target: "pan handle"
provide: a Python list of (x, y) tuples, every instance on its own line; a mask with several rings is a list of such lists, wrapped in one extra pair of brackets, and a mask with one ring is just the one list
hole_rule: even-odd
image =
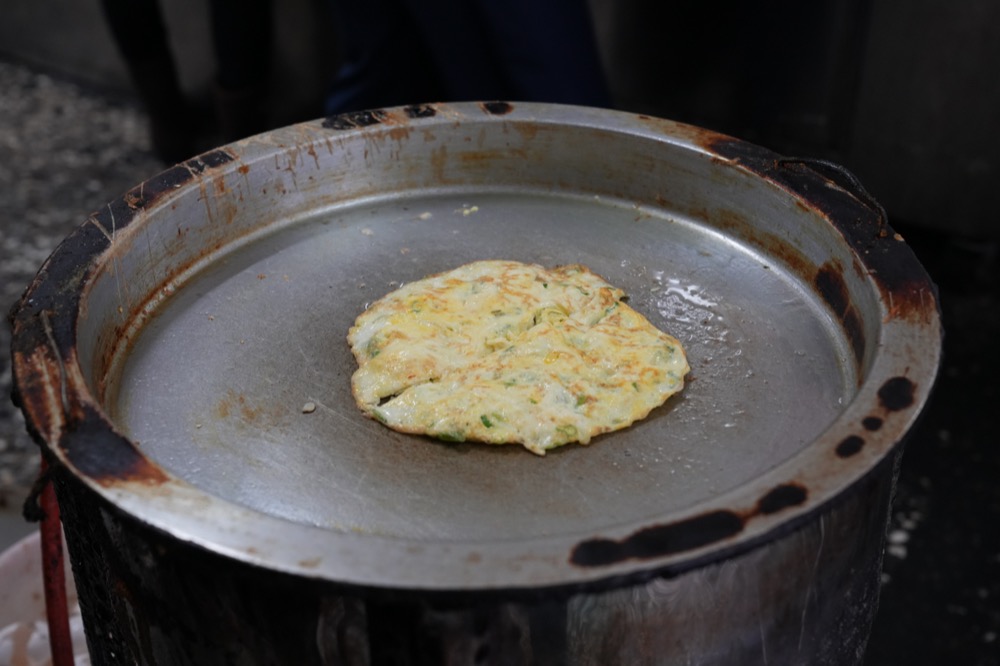
[(845, 167), (837, 163), (824, 159), (804, 157), (782, 157), (777, 159), (775, 163), (777, 167), (785, 167), (797, 164), (810, 168), (824, 176), (849, 193), (877, 214), (880, 235), (887, 235), (888, 217), (885, 207), (872, 196), (856, 176)]

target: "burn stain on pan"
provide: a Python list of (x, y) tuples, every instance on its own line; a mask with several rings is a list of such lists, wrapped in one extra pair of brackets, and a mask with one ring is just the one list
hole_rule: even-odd
[(349, 112), (326, 118), (322, 122), (322, 127), (329, 129), (340, 130), (348, 130), (362, 128), (385, 122), (389, 118), (388, 113), (384, 110), (377, 109), (373, 110), (369, 110)]
[(762, 496), (753, 510), (742, 514), (729, 510), (716, 510), (674, 523), (646, 527), (620, 540), (597, 538), (580, 542), (571, 552), (570, 563), (582, 567), (597, 567), (608, 566), (630, 560), (645, 560), (664, 557), (701, 548), (738, 535), (744, 528), (747, 522), (758, 515), (771, 515), (802, 504), (808, 499), (808, 490), (798, 483), (788, 483), (776, 486)]
[[(765, 232), (743, 215), (724, 208), (711, 210), (703, 209), (691, 211), (695, 216), (710, 221), (717, 228), (751, 240), (770, 257), (776, 258), (804, 280), (812, 283), (820, 296), (841, 323), (850, 345), (856, 363), (860, 368), (866, 344), (862, 319), (857, 309), (851, 301), (847, 285), (843, 277), (844, 269), (839, 261), (832, 260), (820, 267), (784, 238)], [(809, 209), (803, 202), (795, 201), (802, 209)]]
[(644, 528), (620, 540), (596, 538), (581, 542), (571, 552), (570, 563), (584, 567), (606, 566), (633, 559), (645, 560), (674, 554), (698, 548), (732, 537), (741, 532), (744, 526), (742, 518), (732, 511), (718, 510), (675, 523)]
[(185, 169), (193, 174), (200, 174), (209, 169), (216, 168), (232, 161), (236, 158), (225, 149), (217, 149), (200, 155), (183, 163)]
[(857, 435), (850, 435), (840, 442), (837, 446), (835, 450), (837, 456), (843, 458), (851, 457), (859, 453), (863, 448), (865, 444), (865, 440), (861, 437)]
[[(90, 277), (89, 271), (94, 259), (110, 247), (116, 233), (129, 225), (140, 211), (164, 196), (196, 178), (210, 168), (221, 166), (236, 158), (228, 152), (221, 149), (207, 153), (170, 169), (136, 187), (98, 211), (66, 238), (47, 260), (27, 290), (30, 296), (16, 304), (8, 315), (9, 325), (18, 333), (13, 336), (12, 354), (26, 358), (36, 349), (55, 347), (54, 351), (63, 359), (72, 356), (76, 332), (75, 314), (78, 310), (82, 286)], [(21, 401), (32, 396), (20, 396)]]
[(813, 281), (814, 285), (821, 296), (841, 322), (851, 344), (856, 360), (860, 363), (863, 357), (864, 351), (866, 345), (861, 317), (851, 301), (847, 287), (843, 277), (843, 268), (837, 260), (831, 260), (819, 268)]
[(726, 136), (715, 135), (704, 139), (704, 146), (721, 157), (734, 161), (752, 172), (793, 192), (820, 211), (838, 229), (857, 256), (862, 257), (872, 278), (887, 295), (890, 316), (918, 322), (931, 322), (938, 301), (936, 288), (920, 267), (911, 250), (899, 235), (893, 231), (877, 206), (868, 201), (866, 193), (855, 196), (844, 187), (831, 185), (834, 181), (809, 166), (806, 160), (789, 160), (765, 148)]
[[(116, 234), (126, 227), (147, 207), (208, 171), (233, 161), (236, 157), (225, 149), (217, 149), (179, 164), (146, 181), (95, 213), (65, 239), (46, 261), (27, 290), (28, 295), (13, 307), (7, 318), (13, 332), (11, 350), (15, 368), (38, 361), (44, 362), (48, 379), (32, 378), (32, 373), (15, 372), (12, 397), (16, 404), (41, 415), (57, 408), (63, 411), (64, 431), (56, 445), (63, 451), (69, 463), (102, 485), (124, 480), (138, 480), (155, 484), (165, 480), (164, 473), (151, 463), (125, 438), (114, 431), (95, 406), (86, 401), (75, 391), (62, 396), (62, 405), (52, 404), (49, 388), (53, 384), (66, 386), (65, 364), (76, 355), (76, 326), (83, 286), (92, 278), (96, 258), (113, 246)], [(33, 438), (43, 445), (41, 434), (29, 428)]]
[(513, 111), (513, 105), (507, 102), (499, 101), (492, 101), (490, 102), (484, 102), (480, 104), (481, 108), (486, 112), (492, 115), (505, 115)]
[(692, 212), (698, 217), (709, 220), (720, 229), (743, 237), (752, 238), (755, 244), (766, 252), (767, 256), (779, 259), (797, 274), (806, 280), (812, 280), (817, 269), (814, 263), (809, 258), (786, 239), (766, 232), (761, 229), (743, 215), (727, 209), (723, 208), (710, 211), (704, 209)]
[(83, 405), (81, 418), (68, 424), (59, 444), (69, 463), (86, 476), (105, 486), (125, 481), (138, 481), (152, 485), (163, 483), (168, 478), (161, 470), (146, 459), (128, 439), (110, 430), (106, 422), (92, 405)]
[(235, 160), (235, 156), (224, 149), (217, 149), (173, 166), (130, 190), (122, 197), (94, 213), (88, 221), (98, 224), (110, 235), (128, 226), (140, 211), (151, 205), (155, 204), (164, 196), (175, 191), (203, 174), (210, 169), (217, 168)]
[(808, 496), (807, 490), (801, 485), (794, 483), (789, 483), (776, 486), (758, 500), (756, 513), (762, 515), (769, 515), (777, 513), (782, 510), (803, 504)]
[[(11, 350), (14, 357), (28, 358), (35, 349), (51, 349), (62, 358), (70, 358), (75, 342), (75, 314), (79, 301), (80, 285), (86, 276), (80, 267), (105, 250), (109, 243), (106, 232), (94, 225), (84, 224), (76, 229), (45, 262), (28, 290), (29, 297), (19, 302), (10, 313), (9, 322), (14, 332)], [(21, 399), (26, 403), (34, 396), (22, 394)]]
[(872, 416), (862, 419), (862, 425), (865, 430), (872, 432), (878, 431), (882, 426), (884, 422), (883, 419), (875, 416)]
[(915, 400), (916, 385), (910, 379), (901, 376), (889, 379), (880, 388), (877, 393), (881, 406), (890, 412), (901, 411), (911, 406)]
[(705, 210), (695, 211), (696, 216), (711, 220), (716, 227), (750, 239), (770, 256), (781, 260), (790, 269), (807, 281), (812, 282), (818, 293), (841, 323), (849, 342), (857, 365), (861, 364), (866, 344), (861, 316), (851, 300), (847, 285), (843, 277), (844, 269), (840, 262), (832, 260), (820, 267), (784, 239), (765, 232), (755, 226), (742, 215), (726, 209), (710, 211)]
[[(880, 407), (886, 414), (905, 410), (915, 402), (916, 383), (905, 377), (899, 376), (888, 379), (879, 389), (877, 393)], [(861, 435), (850, 435), (841, 441), (835, 448), (836, 455), (841, 458), (849, 458), (861, 452), (867, 442)], [(865, 431), (873, 433), (879, 431), (885, 423), (885, 419), (881, 416), (871, 415), (862, 419), (861, 426)]]
[(404, 107), (403, 111), (409, 119), (417, 119), (434, 117), (437, 113), (436, 109), (432, 106), (428, 104), (417, 104)]

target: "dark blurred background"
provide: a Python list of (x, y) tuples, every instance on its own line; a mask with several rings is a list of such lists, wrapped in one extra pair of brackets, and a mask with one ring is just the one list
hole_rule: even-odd
[[(757, 2), (717, 1), (590, 0), (599, 47), (615, 106), (720, 130), (790, 155), (828, 158), (848, 166), (887, 208), (894, 227), (903, 234), (939, 286), (946, 334), (945, 354), (937, 389), (907, 447), (889, 529), (880, 609), (869, 647), (867, 664), (1000, 664), (1000, 457), (991, 410), (996, 408), (1000, 365), (997, 252), (1000, 239), (1000, 130), (1000, 3), (993, 0), (778, 0)], [(0, 26), (0, 306), (9, 308), (53, 246), (90, 212), (164, 167), (153, 152), (139, 93), (111, 37), (97, 0), (5, 0)], [(321, 116), (324, 96), (339, 57), (327, 0), (284, 0), (274, 3), (265, 121), (275, 127)], [(215, 73), (206, 3), (200, 0), (163, 0), (162, 5), (182, 91), (199, 114), (211, 119)], [(15, 513), (38, 467), (19, 415), (4, 398), (0, 408), (0, 546), (27, 530)], [(9, 330), (0, 329), (0, 391), (10, 391)], [(208, 119), (200, 130), (202, 149), (222, 141), (223, 131)]]

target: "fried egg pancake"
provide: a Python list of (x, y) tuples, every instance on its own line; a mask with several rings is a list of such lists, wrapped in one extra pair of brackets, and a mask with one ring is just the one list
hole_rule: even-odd
[(512, 261), (491, 260), (475, 262), (407, 284), (377, 301), (358, 317), (347, 338), (359, 367), (352, 377), (352, 392), (362, 412), (397, 431), (431, 436), (446, 441), (476, 441), (494, 444), (519, 443), (536, 454), (572, 442), (587, 443), (596, 435), (625, 428), (681, 390), (689, 367), (680, 342), (658, 329), (623, 301), (624, 293), (582, 265), (570, 265), (551, 269)]

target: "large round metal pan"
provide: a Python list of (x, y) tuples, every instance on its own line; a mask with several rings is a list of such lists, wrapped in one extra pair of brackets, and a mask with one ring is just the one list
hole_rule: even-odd
[[(800, 523), (874, 469), (909, 429), (926, 398), (937, 366), (940, 337), (935, 291), (903, 242), (849, 182), (730, 138), (667, 121), (601, 110), (544, 105), (470, 104), (409, 107), (348, 115), (287, 128), (219, 149), (166, 171), (95, 214), (50, 259), (14, 317), (16, 382), (26, 414), (59, 462), (100, 495), (133, 517), (186, 542), (265, 568), (346, 583), (404, 590), (476, 590), (574, 585), (686, 568), (733, 553)], [(352, 401), (349, 379), (356, 365), (344, 338), (364, 307), (405, 282), (487, 258), (588, 266), (627, 292), (633, 307), (684, 344), (692, 370), (683, 392), (630, 428), (538, 457), (519, 447), (448, 443), (396, 433), (364, 417)]]

